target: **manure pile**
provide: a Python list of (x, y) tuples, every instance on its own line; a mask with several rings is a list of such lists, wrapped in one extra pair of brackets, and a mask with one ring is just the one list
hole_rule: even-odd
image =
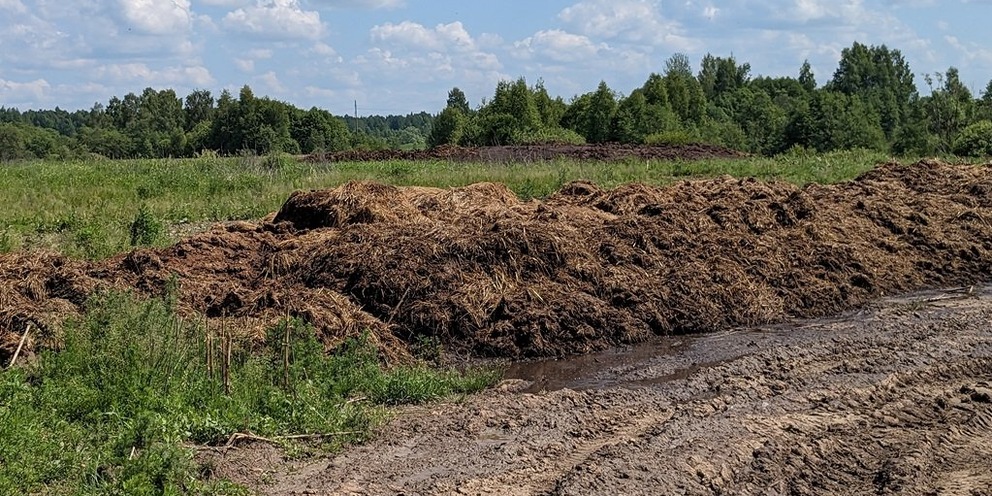
[(649, 146), (608, 143), (583, 145), (533, 145), (466, 147), (446, 145), (427, 150), (351, 150), (339, 152), (314, 154), (307, 157), (309, 162), (352, 162), (402, 160), (446, 160), (458, 162), (514, 163), (542, 161), (560, 159), (615, 161), (626, 159), (689, 160), (720, 158), (740, 158), (748, 155), (725, 147), (702, 144)]
[(347, 183), (337, 189), (294, 193), (271, 221), (220, 226), (165, 249), (142, 249), (101, 262), (73, 261), (57, 255), (26, 253), (0, 255), (0, 358), (10, 355), (27, 323), (51, 330), (63, 316), (79, 310), (89, 294), (101, 287), (130, 288), (144, 294), (160, 294), (174, 273), (178, 278), (179, 311), (232, 321), (231, 325), (259, 330), (289, 313), (312, 322), (329, 347), (368, 329), (388, 358), (403, 358), (420, 336), (436, 337), (446, 350), (484, 356), (523, 357), (580, 353), (666, 334), (706, 332), (802, 317), (822, 316), (857, 307), (881, 295), (937, 287), (961, 286), (990, 280), (992, 256), (992, 167), (954, 165), (927, 160), (913, 165), (884, 164), (848, 183), (797, 187), (792, 184), (728, 178), (688, 181), (661, 188), (633, 184), (606, 191), (588, 182), (572, 182), (545, 200), (522, 201), (502, 185), (483, 183), (455, 189), (399, 188), (368, 182)]

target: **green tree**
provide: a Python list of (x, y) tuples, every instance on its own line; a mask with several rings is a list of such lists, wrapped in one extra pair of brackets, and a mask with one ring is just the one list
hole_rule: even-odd
[(992, 155), (992, 121), (986, 120), (982, 120), (968, 126), (957, 136), (953, 145), (953, 150), (955, 154), (963, 156), (988, 156)]
[(775, 104), (767, 93), (757, 88), (741, 87), (730, 93), (722, 95), (718, 101), (718, 106), (727, 110), (730, 117), (743, 131), (745, 138), (744, 147), (748, 151), (772, 155), (783, 150), (785, 141), (784, 137), (788, 121), (786, 112), (782, 108)]
[(827, 86), (829, 90), (860, 98), (872, 112), (878, 115), (883, 130), (887, 139), (891, 140), (909, 115), (911, 102), (918, 96), (912, 71), (899, 50), (891, 50), (884, 45), (871, 47), (855, 42), (851, 47), (843, 50), (838, 68)]
[(25, 158), (29, 155), (27, 150), (26, 141), (23, 130), (18, 125), (10, 123), (0, 124), (0, 161), (6, 161)]
[(705, 96), (709, 100), (713, 100), (724, 94), (730, 93), (746, 85), (750, 78), (750, 64), (738, 65), (734, 57), (722, 58), (708, 54), (701, 60), (701, 68), (697, 77)]
[(300, 152), (309, 154), (317, 152), (346, 150), (350, 145), (350, 137), (346, 124), (340, 119), (335, 117), (329, 112), (313, 106), (309, 111), (294, 109), (290, 133), (291, 137), (298, 145)]
[(613, 135), (612, 129), (614, 125), (613, 119), (617, 109), (616, 95), (609, 87), (605, 81), (601, 81), (595, 92), (585, 94), (574, 99), (562, 118), (562, 122), (565, 127), (574, 131), (583, 136), (586, 141), (592, 143), (599, 143), (609, 141)]
[(544, 129), (556, 129), (561, 127), (561, 120), (567, 107), (564, 101), (560, 97), (552, 98), (546, 89), (543, 80), (538, 80), (532, 91), (535, 104), (541, 119), (541, 124)]
[(467, 116), (471, 114), (471, 109), (467, 100), (465, 93), (456, 86), (449, 91), (448, 95), (446, 108), (452, 107), (461, 111), (463, 115)]
[(432, 129), (427, 141), (427, 145), (432, 148), (443, 145), (452, 144), (458, 144), (462, 138), (465, 132), (467, 118), (457, 105), (449, 105), (444, 109), (434, 121)]
[(502, 81), (498, 83), (493, 99), (481, 108), (472, 124), (467, 141), (481, 145), (503, 145), (517, 143), (523, 136), (539, 133), (543, 128), (541, 115), (534, 99), (534, 93), (528, 87), (524, 78), (520, 78), (514, 82)]
[(945, 152), (951, 151), (959, 132), (968, 125), (974, 112), (974, 102), (971, 92), (961, 83), (957, 69), (952, 67), (947, 70), (945, 74), (927, 75), (924, 78), (931, 91), (930, 95), (922, 99), (925, 117), (930, 132), (938, 138), (938, 150)]
[(679, 129), (680, 125), (677, 117), (671, 110), (664, 106), (656, 104), (650, 104), (642, 89), (636, 89), (628, 97), (621, 99), (614, 115), (611, 130), (611, 140), (623, 143), (643, 143), (645, 138), (650, 135)]
[(689, 126), (700, 123), (705, 114), (706, 104), (706, 98), (701, 85), (691, 71), (691, 67), (687, 56), (678, 52), (666, 62), (666, 68), (664, 78), (667, 96), (672, 110), (678, 115), (685, 126)]
[(992, 81), (991, 79), (983, 91), (980, 99), (976, 105), (976, 118), (982, 120), (992, 120)]
[(816, 89), (817, 85), (814, 73), (813, 74), (812, 68), (808, 60), (804, 60), (799, 73), (798, 81), (807, 93), (811, 93)]
[(810, 143), (798, 143), (822, 152), (840, 150), (862, 148), (878, 150), (886, 149), (885, 137), (878, 114), (858, 97), (834, 91), (818, 90), (811, 99), (808, 123), (809, 129), (800, 130), (800, 134), (810, 137)]
[(186, 95), (183, 108), (184, 112), (185, 130), (189, 131), (201, 123), (212, 119), (214, 111), (214, 98), (209, 90), (196, 90)]

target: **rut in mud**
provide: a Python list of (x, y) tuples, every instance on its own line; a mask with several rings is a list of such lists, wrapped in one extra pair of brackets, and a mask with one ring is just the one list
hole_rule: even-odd
[(846, 495), (855, 494), (992, 495), (992, 347), (992, 286), (885, 301), (868, 310), (834, 319), (720, 333), (685, 340), (673, 349), (631, 352), (632, 361), (615, 356), (586, 371), (602, 389), (565, 389), (531, 394), (518, 392), (528, 384), (508, 382), (500, 388), (456, 402), (404, 409), (373, 441), (320, 460), (285, 460), (274, 447), (258, 444), (201, 451), (197, 459), (216, 477), (230, 478), (266, 494), (566, 495), (743, 494)]
[(269, 222), (232, 224), (192, 237), (166, 249), (145, 249), (93, 264), (53, 255), (27, 253), (0, 255), (0, 325), (4, 354), (9, 355), (29, 322), (44, 336), (99, 287), (130, 288), (146, 294), (161, 294), (172, 279), (179, 283), (176, 294), (181, 312), (236, 320), (234, 325), (259, 331), (289, 313), (312, 322), (329, 347), (368, 329), (387, 359), (402, 360), (420, 336), (435, 337), (446, 350), (480, 356), (525, 357), (583, 353), (663, 335), (699, 333), (780, 321), (787, 318), (824, 316), (860, 306), (880, 296), (925, 288), (966, 285), (989, 279), (992, 258), (992, 168), (925, 161), (912, 165), (884, 164), (849, 183), (797, 187), (792, 184), (728, 178), (688, 181), (662, 188), (633, 184), (606, 191), (586, 182), (571, 183), (544, 200), (521, 201), (504, 186), (484, 183), (455, 189), (400, 188), (374, 183), (349, 183), (336, 189), (295, 193)]

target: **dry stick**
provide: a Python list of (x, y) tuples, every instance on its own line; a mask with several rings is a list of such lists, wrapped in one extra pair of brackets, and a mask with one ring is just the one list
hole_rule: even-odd
[(226, 315), (226, 310), (222, 316), (222, 333), (223, 337), (222, 346), (222, 364), (223, 382), (225, 395), (230, 395), (230, 374), (231, 344), (231, 337), (229, 329), (227, 328)]
[(204, 321), (206, 348), (206, 361), (208, 377), (210, 381), (214, 381), (214, 363), (213, 359), (214, 355), (214, 344), (213, 335), (210, 328), (209, 321), (205, 313), (202, 321)]
[(14, 364), (19, 356), (19, 355), (22, 350), (30, 331), (31, 327), (31, 323), (29, 322), (26, 327), (25, 332), (24, 332), (17, 348), (7, 368), (11, 368)]
[(329, 437), (333, 437), (360, 434), (362, 434), (362, 431), (341, 431), (339, 432), (308, 434), (293, 435), (277, 436), (269, 438), (256, 435), (252, 433), (235, 433), (231, 435), (225, 446), (230, 447), (239, 440), (251, 440), (265, 442), (272, 444), (279, 444), (279, 441), (292, 440), (298, 440), (321, 439)]
[(283, 355), (284, 377), (284, 386), (287, 391), (290, 390), (290, 374), (289, 370), (290, 362), (290, 326), (289, 313), (287, 310), (286, 314), (284, 340), (283, 343)]

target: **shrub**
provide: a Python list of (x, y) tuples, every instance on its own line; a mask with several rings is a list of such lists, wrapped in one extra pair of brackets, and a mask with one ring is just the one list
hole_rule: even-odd
[(700, 142), (694, 134), (684, 130), (671, 130), (652, 134), (645, 137), (644, 144), (653, 146), (662, 145), (686, 145)]
[(953, 152), (958, 155), (965, 156), (987, 156), (992, 155), (992, 121), (987, 120), (983, 120), (970, 125), (965, 128), (955, 140), (953, 146)]
[(142, 205), (131, 224), (130, 229), (130, 243), (131, 247), (152, 245), (163, 236), (163, 225), (151, 212), (145, 205)]

